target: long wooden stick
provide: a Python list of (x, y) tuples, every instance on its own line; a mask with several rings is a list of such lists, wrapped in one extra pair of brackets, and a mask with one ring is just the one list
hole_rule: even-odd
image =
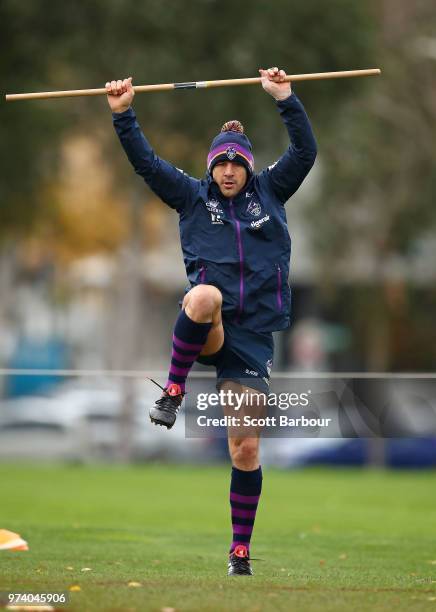
[[(140, 85), (134, 86), (135, 93), (142, 92), (150, 92), (181, 89), (192, 89), (259, 84), (262, 81), (260, 77), (247, 78), (220, 80), (191, 82), (148, 85)], [(98, 88), (96, 89), (88, 89), (44, 92), (9, 94), (5, 95), (6, 101), (58, 98), (82, 96), (93, 96), (106, 94), (106, 88)], [(356, 70), (333, 72), (314, 73), (294, 75), (288, 75), (285, 81), (292, 82), (353, 77), (371, 76), (381, 74), (381, 70), (377, 68), (375, 69)]]

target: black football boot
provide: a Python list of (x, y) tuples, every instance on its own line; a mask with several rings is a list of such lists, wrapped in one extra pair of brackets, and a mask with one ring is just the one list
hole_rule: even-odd
[(241, 575), (247, 575), (252, 576), (253, 574), (252, 567), (251, 569), (249, 554), (247, 548), (243, 545), (238, 545), (234, 550), (229, 556), (228, 569), (228, 576)]
[(165, 426), (167, 429), (171, 429), (175, 422), (184, 396), (179, 385), (174, 382), (164, 389), (161, 397), (156, 401), (154, 406), (151, 408), (149, 413), (151, 421), (157, 425)]

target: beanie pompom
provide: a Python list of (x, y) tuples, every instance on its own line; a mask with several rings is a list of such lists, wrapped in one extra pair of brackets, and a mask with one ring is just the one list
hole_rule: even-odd
[(227, 122), (221, 127), (221, 132), (227, 132), (232, 131), (237, 132), (243, 134), (244, 132), (244, 128), (242, 124), (237, 120), (232, 120)]
[(254, 170), (254, 160), (252, 152), (252, 146), (244, 131), (243, 125), (238, 120), (232, 120), (226, 122), (222, 127), (220, 133), (213, 139), (207, 159), (207, 164), (208, 172), (212, 174), (213, 168), (217, 163), (230, 161), (243, 165), (250, 176)]

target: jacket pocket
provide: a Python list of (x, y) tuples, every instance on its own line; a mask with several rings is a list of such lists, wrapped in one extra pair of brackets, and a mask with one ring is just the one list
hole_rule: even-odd
[(204, 284), (206, 283), (207, 271), (207, 267), (205, 263), (200, 262), (199, 267), (199, 282), (200, 284)]

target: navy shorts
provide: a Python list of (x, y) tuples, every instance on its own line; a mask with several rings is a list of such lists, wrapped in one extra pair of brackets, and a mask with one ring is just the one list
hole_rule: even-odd
[(230, 322), (223, 320), (224, 334), (224, 344), (218, 352), (211, 355), (197, 357), (197, 363), (208, 366), (215, 366), (217, 374), (217, 390), (226, 381), (233, 381), (250, 387), (265, 393), (269, 393), (269, 379), (273, 361), (274, 349), (273, 337), (271, 332), (255, 332)]

